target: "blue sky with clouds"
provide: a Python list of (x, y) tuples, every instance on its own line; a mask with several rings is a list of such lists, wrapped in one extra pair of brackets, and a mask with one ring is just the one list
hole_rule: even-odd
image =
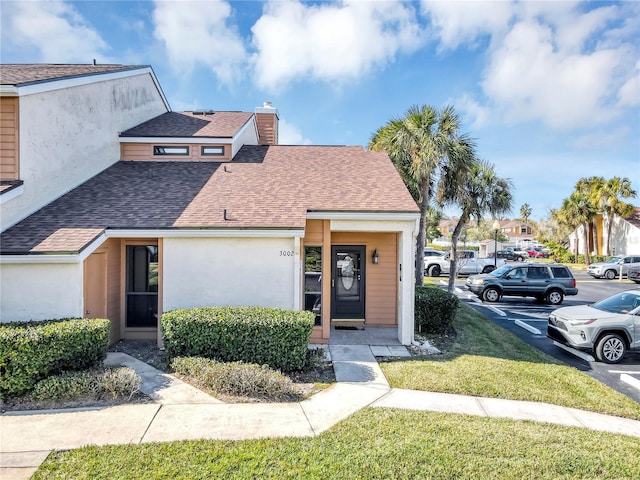
[(512, 179), (515, 188), (514, 217), (524, 202), (533, 207), (533, 219), (545, 217), (550, 209), (559, 207), (581, 176), (627, 176), (640, 192), (640, 2), (508, 1), (438, 1), (404, 2), (368, 1), (308, 2), (146, 1), (0, 1), (1, 32), (1, 59), (2, 63), (118, 63), (151, 65), (174, 111), (198, 108), (252, 111), (267, 100), (280, 110), (280, 143), (366, 145), (374, 131), (391, 119), (402, 116), (411, 105), (453, 105), (464, 118), (464, 131), (477, 140), (479, 156), (494, 163), (499, 175)]

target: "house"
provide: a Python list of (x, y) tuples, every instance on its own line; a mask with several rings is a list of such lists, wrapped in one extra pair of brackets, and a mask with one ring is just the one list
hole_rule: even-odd
[[(328, 343), (332, 325), (347, 322), (394, 328), (402, 344), (413, 341), (414, 309), (413, 269), (419, 210), (386, 154), (351, 146), (278, 146), (278, 110), (267, 103), (251, 112), (171, 111), (150, 66), (130, 67), (71, 66), (45, 78), (39, 76), (49, 65), (1, 66), (3, 113), (5, 91), (13, 98), (16, 120), (12, 132), (17, 169), (7, 181), (9, 196), (2, 204), (3, 227), (0, 242), (1, 317), (3, 322), (81, 316), (110, 318), (112, 339), (162, 339), (159, 319), (163, 311), (196, 306), (264, 306), (311, 310), (317, 314), (311, 341)], [(54, 122), (32, 120), (42, 110)], [(35, 94), (28, 87), (35, 81), (40, 86)], [(30, 106), (36, 94), (39, 109)], [(38, 170), (40, 163), (56, 166)]]
[[(602, 255), (609, 251), (612, 255), (619, 254), (636, 254), (640, 253), (640, 208), (635, 208), (631, 215), (625, 218), (615, 215), (610, 219), (606, 213), (596, 215), (593, 222), (589, 224), (587, 237), (588, 245), (588, 250), (591, 254)], [(584, 225), (581, 225), (569, 235), (569, 250), (574, 253), (583, 254), (585, 253)], [(607, 233), (609, 228), (609, 221), (611, 221), (611, 225), (610, 250), (608, 247)]]

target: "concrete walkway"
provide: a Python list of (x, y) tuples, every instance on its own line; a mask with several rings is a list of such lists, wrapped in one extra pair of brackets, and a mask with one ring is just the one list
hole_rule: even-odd
[(546, 422), (640, 437), (640, 421), (631, 420), (547, 404), (397, 389), (391, 389), (374, 356), (399, 355), (410, 356), (404, 346), (330, 345), (328, 350), (333, 361), (337, 384), (299, 403), (226, 404), (179, 380), (125, 354), (109, 353), (106, 363), (129, 366), (137, 371), (143, 380), (141, 390), (156, 402), (145, 404), (121, 405), (113, 407), (21, 412), (8, 412), (0, 417), (0, 479), (29, 479), (52, 450), (74, 449), (85, 445), (130, 444), (165, 441), (201, 439), (226, 439), (230, 440), (290, 436), (307, 437), (317, 435), (364, 407), (385, 407), (445, 412)]

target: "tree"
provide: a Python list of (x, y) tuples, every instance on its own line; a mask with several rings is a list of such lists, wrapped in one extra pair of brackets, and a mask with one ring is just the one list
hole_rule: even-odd
[[(589, 223), (593, 241), (593, 249), (596, 253), (599, 251), (596, 219), (596, 215), (600, 210), (600, 193), (606, 182), (604, 178), (599, 176), (591, 176), (593, 177), (582, 178), (576, 183), (575, 190), (582, 193), (588, 197), (595, 211), (594, 215)], [(586, 250), (589, 250), (589, 245), (587, 242), (586, 246)]]
[(631, 187), (631, 181), (627, 178), (615, 177), (604, 182), (604, 183), (597, 193), (598, 204), (607, 217), (607, 230), (606, 234), (607, 242), (607, 255), (611, 255), (611, 235), (614, 215), (617, 215), (623, 218), (628, 217), (634, 211), (634, 206), (621, 200), (621, 198), (635, 198), (637, 194)]
[(438, 183), (438, 178), (451, 177), (458, 175), (465, 175), (474, 157), (474, 143), (467, 135), (460, 133), (461, 121), (452, 106), (444, 107), (441, 111), (431, 106), (411, 106), (402, 118), (393, 119), (374, 133), (369, 144), (369, 150), (383, 150), (387, 152), (419, 206), (420, 212), (419, 230), (416, 242), (418, 258), (415, 275), (416, 285), (422, 285), (424, 277), (424, 264), (421, 253), (426, 245), (426, 216), (432, 199), (433, 189)]
[(532, 210), (528, 203), (524, 203), (520, 208), (520, 214), (524, 222), (524, 223), (528, 223), (528, 220), (532, 213)]
[(461, 210), (461, 215), (452, 235), (451, 244), (451, 256), (450, 273), (448, 285), (448, 291), (453, 292), (455, 279), (457, 275), (457, 242), (466, 224), (474, 217), (480, 225), (483, 215), (488, 214), (494, 218), (512, 210), (512, 181), (497, 176), (493, 164), (483, 160), (476, 159), (464, 176), (455, 175), (443, 178), (438, 191), (438, 200), (445, 204), (457, 204)]
[[(573, 228), (577, 228), (580, 224), (583, 226), (583, 238), (585, 246), (585, 264), (590, 265), (588, 242), (588, 235), (589, 225), (595, 216), (597, 212), (589, 195), (584, 192), (577, 189), (570, 197), (564, 200), (562, 206), (558, 215), (562, 222), (572, 225)], [(576, 247), (576, 261), (578, 252)]]

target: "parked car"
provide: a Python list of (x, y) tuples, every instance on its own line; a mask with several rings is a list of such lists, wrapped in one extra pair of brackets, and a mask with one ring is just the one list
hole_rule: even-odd
[(629, 271), (628, 272), (628, 279), (636, 283), (640, 283), (640, 267), (630, 267)]
[[(495, 260), (491, 258), (479, 258), (476, 250), (458, 250), (458, 275), (467, 275), (481, 273), (487, 273), (495, 269), (496, 267), (504, 264), (504, 260)], [(446, 274), (450, 274), (450, 252), (442, 257), (430, 257), (425, 260), (425, 270), (429, 276), (436, 277), (440, 276), (442, 273)]]
[(620, 362), (627, 351), (640, 351), (640, 289), (634, 289), (618, 293), (594, 304), (560, 308), (551, 313), (548, 321), (547, 336), (558, 343), (577, 349), (593, 352), (597, 360), (610, 364)]
[(542, 249), (539, 247), (532, 247), (526, 251), (530, 258), (546, 258), (546, 256)]
[(521, 262), (528, 258), (529, 254), (524, 250), (516, 249), (512, 247), (507, 247), (506, 249), (497, 251), (496, 254), (497, 258), (502, 258), (506, 260), (509, 260)]
[(466, 287), (483, 300), (489, 302), (497, 302), (504, 296), (534, 297), (540, 301), (545, 301), (553, 306), (561, 304), (565, 296), (577, 295), (576, 281), (569, 268), (560, 264), (514, 263), (504, 265), (488, 274), (472, 275), (467, 279)]
[(589, 265), (587, 272), (590, 275), (596, 278), (604, 278), (612, 280), (620, 276), (621, 272), (623, 277), (627, 276), (630, 267), (640, 267), (640, 256), (632, 255), (627, 255), (625, 256), (615, 256), (604, 262), (600, 262)]

